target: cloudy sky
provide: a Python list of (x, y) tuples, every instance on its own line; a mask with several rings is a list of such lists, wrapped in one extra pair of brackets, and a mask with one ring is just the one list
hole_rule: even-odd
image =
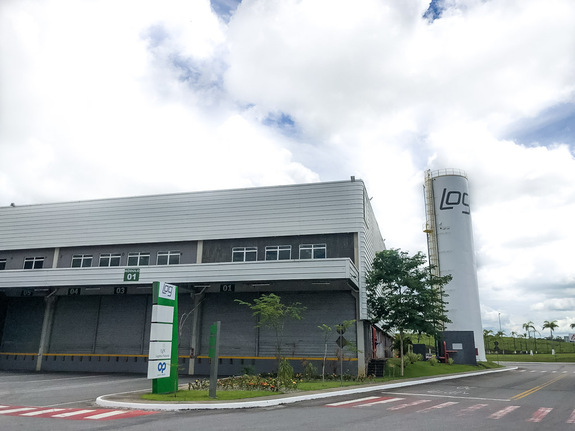
[(558, 320), (557, 335), (566, 335), (575, 316), (575, 2), (567, 0), (386, 0), (187, 0), (1, 0), (0, 5), (0, 206), (123, 196), (349, 179), (352, 174), (366, 182), (387, 247), (426, 252), (422, 185), (425, 169), (458, 168), (466, 171), (469, 178), (484, 328), (498, 330), (500, 317), (503, 330), (524, 333), (520, 325), (532, 320), (540, 332), (544, 320)]

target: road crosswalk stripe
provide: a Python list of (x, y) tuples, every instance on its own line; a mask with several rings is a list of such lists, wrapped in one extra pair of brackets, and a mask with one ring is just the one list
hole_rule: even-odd
[[(376, 397), (374, 396), (328, 404), (324, 405), (327, 407), (347, 407), (356, 408), (371, 407), (383, 404), (405, 400), (405, 398), (395, 397)], [(524, 420), (527, 422), (538, 423), (543, 421), (555, 409), (548, 407), (540, 407), (528, 418)], [(526, 410), (520, 406), (512, 405), (501, 409), (488, 416), (489, 419), (498, 420), (521, 408), (521, 412)], [(389, 407), (386, 410), (395, 411), (421, 405), (433, 401), (429, 399), (419, 399)], [(457, 412), (457, 416), (462, 416), (476, 412), (489, 406), (489, 404), (483, 403), (477, 403), (461, 409)], [(434, 411), (460, 404), (460, 402), (451, 401), (434, 405), (415, 411), (418, 413), (425, 413)], [(575, 424), (575, 410), (573, 410), (565, 423), (570, 424)], [(100, 416), (105, 419), (107, 415), (114, 416), (113, 411), (108, 414), (102, 413)], [(118, 415), (125, 412), (119, 411)], [(146, 412), (142, 412), (139, 414), (146, 414)]]
[(0, 404), (0, 415), (13, 416), (44, 418), (69, 419), (76, 420), (104, 420), (129, 418), (138, 416), (149, 415), (158, 413), (157, 411), (149, 410), (120, 410), (98, 409), (63, 408), (41, 407), (5, 406)]
[(435, 405), (419, 411), (421, 413), (426, 413), (433, 410), (445, 408), (454, 405), (459, 404), (459, 402), (447, 402), (436, 405)]
[(49, 414), (65, 410), (66, 409), (60, 408), (52, 408), (50, 409), (42, 409), (26, 413), (24, 413), (20, 416), (35, 416), (40, 415)]
[(121, 415), (126, 413), (126, 411), (116, 410), (115, 411), (111, 411), (102, 413), (96, 415), (90, 416), (85, 417), (85, 419), (93, 420), (109, 418), (113, 416)]
[(393, 402), (405, 399), (403, 398), (397, 398), (385, 397), (379, 400), (359, 405), (358, 407), (367, 407), (376, 405), (381, 404)]
[(0, 410), (0, 414), (10, 414), (18, 412), (25, 411), (34, 410), (34, 407), (18, 407), (20, 408), (16, 408), (5, 410)]
[(394, 406), (387, 409), (393, 411), (413, 406), (419, 405), (425, 403), (432, 401), (430, 400), (418, 400), (411, 402), (402, 404), (397, 406)]
[(370, 400), (372, 400), (380, 398), (381, 397), (372, 396), (371, 397), (367, 397), (353, 400), (350, 401), (350, 400), (339, 402), (328, 404), (325, 406), (332, 407), (336, 407), (346, 405), (350, 405), (356, 404)]
[(490, 419), (499, 419), (517, 409), (521, 407), (519, 406), (509, 406), (496, 412), (489, 416)]
[(488, 406), (488, 404), (476, 404), (461, 410), (458, 414), (459, 415), (464, 415), (468, 413), (474, 412), (480, 409)]
[(51, 416), (57, 418), (65, 418), (79, 415), (83, 415), (89, 413), (95, 412), (96, 410), (91, 409), (89, 410), (77, 410), (60, 414)]
[(552, 408), (540, 408), (532, 415), (533, 416), (526, 421), (530, 422), (534, 422), (538, 423), (539, 422), (553, 410)]

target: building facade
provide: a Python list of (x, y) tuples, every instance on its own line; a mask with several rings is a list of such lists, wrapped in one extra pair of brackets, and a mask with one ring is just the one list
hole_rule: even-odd
[(234, 300), (250, 301), (264, 294), (275, 293), (287, 304), (298, 302), (307, 308), (301, 321), (287, 321), (282, 340), (282, 352), (298, 370), (311, 360), (320, 371), (325, 350), (324, 335), (317, 327), (325, 324), (335, 329), (327, 338), (328, 371), (336, 371), (338, 351), (336, 325), (348, 319), (357, 322), (342, 336), (358, 349), (344, 349), (345, 372), (364, 374), (370, 358), (382, 355), (377, 330), (369, 323), (364, 278), (376, 252), (385, 248), (363, 181), (352, 179), (348, 181), (134, 197), (0, 208), (0, 369), (72, 371), (146, 372), (152, 301), (152, 281), (165, 281), (179, 286), (179, 368), (181, 373), (208, 374), (209, 325), (221, 320), (220, 373), (236, 374), (248, 369), (259, 372), (275, 369), (275, 337), (268, 328), (259, 328), (251, 310)]

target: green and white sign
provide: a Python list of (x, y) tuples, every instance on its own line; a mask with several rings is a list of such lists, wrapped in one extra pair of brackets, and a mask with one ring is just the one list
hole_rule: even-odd
[(178, 385), (178, 375), (177, 371), (178, 357), (178, 331), (177, 318), (178, 314), (177, 293), (177, 286), (162, 282), (153, 282), (153, 300), (148, 363), (147, 379), (152, 379), (152, 393), (167, 393), (176, 392)]
[(140, 272), (140, 268), (127, 268), (124, 270), (124, 274), (123, 281), (128, 282), (135, 282), (139, 281)]

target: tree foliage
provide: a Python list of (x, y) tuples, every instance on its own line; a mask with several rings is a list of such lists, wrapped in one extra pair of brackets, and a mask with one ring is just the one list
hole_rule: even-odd
[[(437, 335), (445, 323), (450, 323), (445, 307), (447, 303), (442, 288), (452, 279), (451, 275), (437, 276), (432, 273), (433, 267), (425, 265), (427, 260), (424, 254), (419, 252), (412, 256), (405, 252), (398, 249), (383, 250), (376, 254), (371, 268), (366, 277), (368, 307), (373, 322), (381, 325), (383, 329), (399, 331), (401, 345), (405, 330), (432, 335)], [(403, 376), (403, 344), (400, 349), (402, 360), (402, 374)]]
[(446, 314), (446, 296), (442, 291), (443, 286), (452, 279), (451, 275), (441, 276), (432, 275), (432, 267), (426, 265), (426, 258), (424, 254), (419, 252), (412, 256), (398, 249), (391, 249), (377, 253), (366, 279), (368, 298), (368, 306), (374, 323), (380, 323), (384, 329), (410, 330), (417, 333), (423, 333), (436, 336), (444, 324), (450, 322)]

